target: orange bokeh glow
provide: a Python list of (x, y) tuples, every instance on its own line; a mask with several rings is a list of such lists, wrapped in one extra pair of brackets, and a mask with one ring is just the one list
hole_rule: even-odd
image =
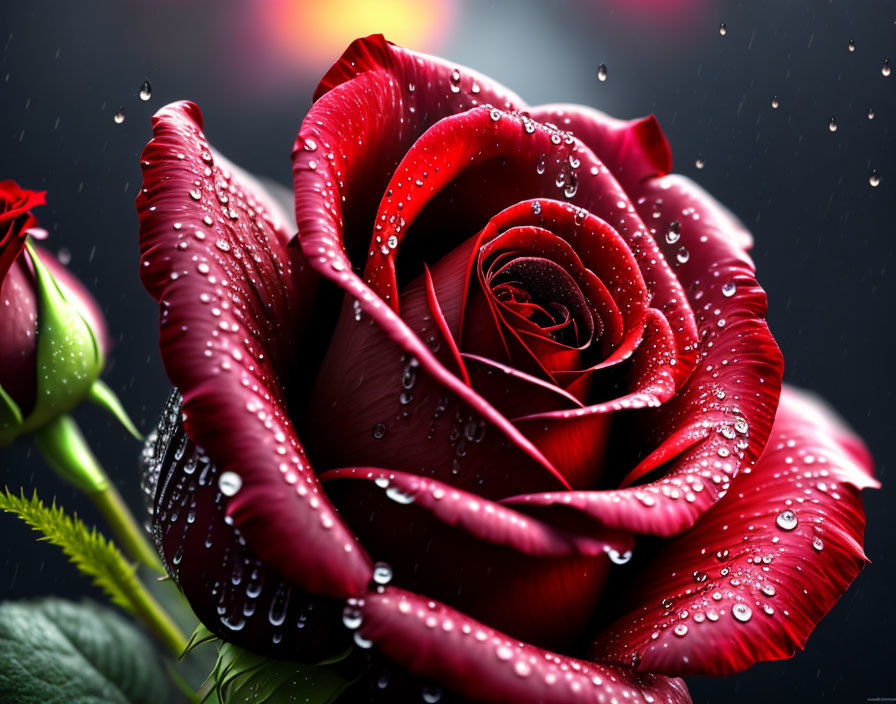
[(265, 0), (255, 7), (261, 12), (264, 34), (275, 52), (293, 63), (298, 62), (312, 67), (331, 61), (341, 53), (353, 39), (373, 33), (383, 33), (390, 41), (422, 51), (433, 51), (450, 31), (454, 12), (454, 2), (450, 0)]

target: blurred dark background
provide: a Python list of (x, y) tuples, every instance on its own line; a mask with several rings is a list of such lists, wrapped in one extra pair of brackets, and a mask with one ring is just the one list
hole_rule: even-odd
[[(105, 376), (144, 431), (153, 426), (168, 390), (157, 349), (156, 309), (137, 280), (137, 222), (133, 201), (141, 182), (137, 157), (150, 136), (150, 114), (170, 100), (196, 100), (206, 116), (206, 132), (217, 148), (248, 170), (291, 184), (289, 151), (317, 80), (352, 37), (377, 31), (402, 44), (470, 66), (507, 84), (531, 103), (563, 101), (589, 104), (623, 118), (655, 112), (674, 149), (676, 169), (700, 181), (754, 230), (759, 279), (770, 296), (769, 322), (787, 361), (786, 381), (819, 391), (865, 437), (876, 459), (884, 490), (866, 493), (868, 567), (811, 636), (806, 649), (789, 662), (761, 664), (728, 680), (689, 679), (695, 702), (865, 701), (877, 697), (896, 697), (893, 596), (896, 567), (891, 550), (896, 524), (888, 456), (893, 432), (893, 256), (896, 246), (896, 77), (882, 73), (885, 58), (896, 64), (896, 2), (835, 0), (581, 0), (490, 2), (479, 0), (276, 0), (194, 3), (159, 0), (151, 2), (7, 2), (0, 7), (0, 176), (48, 193), (48, 205), (36, 211), (52, 247), (94, 292), (105, 310), (115, 344)], [(48, 593), (91, 594), (92, 589), (53, 547), (35, 544), (27, 528), (8, 516), (0, 516), (0, 599)], [(134, 507), (141, 504), (136, 474), (139, 445), (99, 412), (82, 408), (77, 414), (93, 447)], [(0, 485), (33, 487), (92, 522), (99, 522), (88, 503), (54, 477), (25, 439), (0, 454)], [(144, 77), (153, 85), (149, 102), (138, 96)], [(607, 65), (607, 80), (598, 80), (599, 64)], [(124, 123), (112, 117), (123, 106)]]

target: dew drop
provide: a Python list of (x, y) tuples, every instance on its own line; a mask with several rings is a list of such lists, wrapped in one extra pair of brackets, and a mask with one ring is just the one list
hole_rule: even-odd
[(389, 583), (393, 576), (393, 572), (391, 566), (384, 562), (379, 562), (374, 566), (373, 573), (373, 578), (374, 582), (380, 585), (385, 585)]
[(741, 603), (737, 603), (732, 606), (731, 611), (734, 618), (741, 622), (748, 622), (752, 616), (752, 609), (747, 604)]
[(821, 538), (817, 536), (813, 538), (812, 545), (813, 549), (817, 551), (821, 551), (824, 547), (823, 542)]
[(627, 563), (631, 560), (632, 554), (631, 550), (627, 550), (621, 553), (618, 550), (610, 549), (607, 554), (611, 562), (618, 565), (622, 565)]
[(540, 202), (538, 201), (534, 201), (531, 206), (532, 212), (536, 215), (540, 214), (542, 211), (542, 206)]
[(798, 521), (796, 514), (791, 510), (787, 509), (779, 513), (776, 519), (776, 523), (781, 530), (792, 531), (797, 527)]
[(354, 630), (360, 627), (362, 620), (362, 614), (360, 610), (353, 605), (348, 605), (343, 609), (342, 620), (345, 627)]
[(118, 111), (114, 114), (113, 119), (116, 124), (122, 124), (125, 120), (125, 111), (124, 107), (119, 107)]
[(722, 285), (721, 289), (722, 293), (725, 297), (732, 297), (736, 292), (736, 283), (733, 281), (729, 281)]
[(151, 84), (148, 79), (149, 78), (145, 78), (141, 85), (140, 89), (139, 94), (140, 99), (145, 102), (150, 100), (152, 92)]
[(683, 246), (677, 251), (676, 257), (677, 261), (682, 264), (686, 263), (689, 259), (690, 255), (688, 249)]
[(601, 63), (599, 66), (597, 74), (599, 81), (603, 82), (607, 80), (607, 68), (605, 64)]
[(423, 688), (421, 693), (423, 702), (430, 704), (434, 704), (440, 701), (443, 693), (441, 688), (431, 685)]
[(679, 624), (674, 627), (673, 631), (676, 636), (681, 637), (685, 636), (688, 631), (688, 626), (685, 624)]
[(360, 648), (364, 649), (368, 649), (372, 647), (373, 643), (371, 640), (366, 639), (361, 635), (359, 631), (355, 631), (354, 634), (353, 639), (356, 645)]
[(242, 479), (237, 473), (230, 471), (226, 471), (221, 474), (218, 480), (218, 485), (220, 492), (226, 496), (234, 496), (240, 489), (242, 485)]
[(386, 430), (384, 425), (380, 423), (373, 426), (371, 433), (373, 438), (378, 440), (383, 438), (386, 434)]
[(669, 244), (673, 244), (677, 242), (680, 238), (681, 231), (680, 226), (680, 222), (674, 219), (670, 224), (665, 236), (666, 242)]

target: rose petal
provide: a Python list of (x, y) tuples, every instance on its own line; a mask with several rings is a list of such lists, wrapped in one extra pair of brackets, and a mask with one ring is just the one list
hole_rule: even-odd
[(221, 638), (260, 653), (312, 662), (320, 660), (323, 654), (340, 652), (350, 644), (345, 631), (336, 627), (344, 604), (342, 600), (311, 595), (261, 562), (227, 519), (225, 498), (219, 488), (222, 474), (205, 453), (197, 449), (185, 433), (181, 421), (181, 398), (176, 392), (168, 402), (155, 437), (151, 438), (144, 452), (146, 489), (154, 507), (152, 522), (153, 536), (163, 562), (203, 624)]
[(757, 661), (789, 657), (803, 645), (814, 626), (836, 602), (867, 561), (862, 550), (864, 518), (859, 489), (879, 486), (872, 476), (870, 459), (859, 439), (834, 419), (819, 403), (794, 390), (784, 390), (767, 449), (751, 472), (738, 477), (725, 497), (704, 514), (694, 527), (664, 547), (648, 567), (649, 576), (637, 576), (624, 601), (629, 612), (599, 636), (593, 651), (601, 657), (627, 663), (635, 661), (641, 670), (678, 675), (726, 675), (746, 668)]
[(601, 555), (614, 550), (621, 553), (631, 548), (632, 538), (627, 534), (610, 531), (588, 535), (579, 535), (555, 528), (507, 507), (487, 500), (482, 497), (434, 480), (407, 473), (372, 467), (328, 470), (321, 475), (321, 481), (325, 482), (338, 479), (359, 479), (374, 483), (396, 499), (398, 504), (411, 503), (428, 511), (437, 519), (449, 526), (455, 526), (481, 540), (497, 545), (507, 546), (525, 554), (544, 557), (575, 555)]
[(569, 704), (581, 702), (631, 701), (662, 702), (669, 704), (688, 703), (690, 699), (683, 681), (650, 674), (639, 674), (623, 668), (586, 662), (543, 650), (514, 640), (446, 606), (409, 592), (387, 587), (384, 593), (368, 595), (359, 607), (363, 618), (359, 633), (384, 654), (412, 672), (432, 679), (471, 701), (496, 704), (510, 701), (520, 704)]
[(288, 415), (284, 382), (295, 356), (302, 318), (308, 311), (313, 281), (303, 262), (285, 247), (293, 227), (276, 216), (278, 209), (258, 186), (233, 169), (223, 157), (213, 155), (203, 135), (201, 113), (192, 103), (175, 103), (159, 111), (153, 119), (153, 139), (143, 152), (144, 188), (137, 200), (141, 231), (142, 279), (147, 289), (161, 304), (161, 346), (167, 375), (183, 394), (186, 431), (224, 473), (230, 472), (241, 481), (226, 505), (228, 514), (260, 560), (309, 591), (347, 597), (365, 589), (371, 574), (369, 562), (322, 493)]
[[(425, 368), (419, 357), (402, 353), (379, 326), (347, 301), (342, 308), (328, 351), (318, 371), (316, 384), (308, 406), (306, 438), (310, 453), (322, 467), (380, 466), (430, 477), (459, 488), (465, 488), (492, 500), (511, 494), (517, 486), (561, 489), (566, 485), (563, 476), (526, 437), (490, 404), (485, 414), (479, 410), (488, 403), (473, 389), (439, 365), (467, 395), (479, 399), (479, 409)], [(454, 364), (426, 302), (426, 293), (422, 285), (410, 287), (404, 299), (406, 321), (401, 323), (432, 359), (435, 353), (418, 342), (424, 340), (436, 347), (447, 363)], [(532, 454), (521, 446), (522, 441), (537, 454), (541, 461), (533, 461)], [(512, 436), (503, 427), (511, 427)]]

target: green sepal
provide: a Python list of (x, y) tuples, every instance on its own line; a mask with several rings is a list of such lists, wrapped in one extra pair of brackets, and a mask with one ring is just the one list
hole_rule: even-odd
[(8, 422), (15, 414), (0, 416), (0, 447), (8, 445), (19, 435), (36, 430), (57, 416), (68, 412), (78, 404), (88, 393), (100, 374), (103, 364), (102, 354), (94, 332), (74, 301), (69, 301), (63, 288), (42, 261), (29, 240), (26, 244), (26, 253), (32, 263), (35, 272), (38, 321), (36, 348), (37, 377), (35, 406), (27, 417), (15, 423)]
[(326, 664), (305, 664), (293, 661), (270, 659), (250, 652), (230, 643), (220, 641), (218, 647), (218, 660), (203, 690), (207, 691), (204, 701), (208, 704), (215, 702), (222, 704), (284, 704), (302, 701), (308, 704), (332, 704), (355, 680), (331, 666), (346, 659), (350, 650), (335, 658), (328, 659)]
[(54, 418), (36, 430), (33, 435), (36, 445), (50, 466), (64, 479), (84, 492), (100, 492), (106, 490), (109, 486), (108, 478), (88, 446), (75, 421), (69, 415), (61, 415)]
[(22, 423), (23, 419), (19, 406), (0, 385), (0, 434), (5, 428), (18, 426)]
[(103, 408), (113, 415), (134, 438), (142, 442), (144, 438), (131, 420), (114, 391), (100, 379), (96, 379), (88, 393), (87, 400)]

